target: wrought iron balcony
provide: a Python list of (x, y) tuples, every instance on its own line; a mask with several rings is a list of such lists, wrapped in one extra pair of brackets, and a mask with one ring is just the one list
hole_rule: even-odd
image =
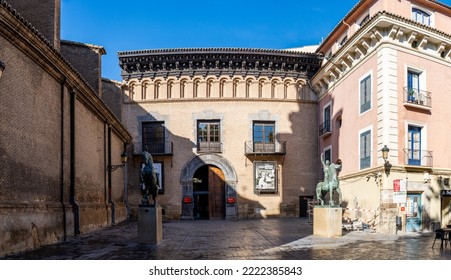
[(286, 142), (284, 141), (277, 142), (271, 143), (264, 143), (251, 141), (247, 141), (246, 143), (245, 141), (245, 153), (246, 155), (251, 154), (286, 154)]
[(433, 153), (432, 151), (422, 150), (408, 149), (404, 149), (404, 156), (405, 160), (404, 161), (406, 165), (415, 166), (432, 167), (433, 165)]
[(331, 134), (331, 122), (329, 121), (327, 121), (323, 123), (319, 126), (319, 137), (323, 137)]
[(152, 155), (173, 155), (173, 142), (171, 141), (163, 141), (165, 142), (156, 143), (152, 143), (134, 142), (133, 145), (134, 154), (140, 154), (144, 151), (148, 152)]
[(424, 109), (428, 109), (428, 111), (431, 107), (431, 94), (430, 92), (416, 89), (407, 87), (404, 87), (404, 105)]
[(200, 153), (222, 153), (222, 143), (220, 142), (198, 142), (197, 145), (197, 152)]

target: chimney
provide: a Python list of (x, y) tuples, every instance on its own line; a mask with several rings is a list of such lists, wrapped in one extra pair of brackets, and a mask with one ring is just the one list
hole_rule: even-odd
[(61, 6), (61, 0), (7, 0), (6, 2), (22, 16), (25, 20), (29, 22), (58, 50), (60, 49), (60, 28)]

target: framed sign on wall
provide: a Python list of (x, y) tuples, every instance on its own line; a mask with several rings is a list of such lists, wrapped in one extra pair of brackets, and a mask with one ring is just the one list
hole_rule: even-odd
[(255, 193), (259, 194), (264, 193), (272, 194), (277, 193), (277, 162), (254, 162), (254, 189)]

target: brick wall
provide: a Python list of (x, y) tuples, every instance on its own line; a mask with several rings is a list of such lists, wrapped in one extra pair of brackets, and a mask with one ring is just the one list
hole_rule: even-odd
[[(111, 152), (114, 161), (119, 160), (125, 142), (131, 140), (129, 135), (103, 103), (101, 103), (92, 90), (55, 50), (43, 41), (32, 29), (24, 25), (21, 18), (17, 17), (6, 7), (0, 4), (0, 25), (7, 28), (0, 28), (0, 59), (6, 66), (0, 81), (0, 224), (0, 256), (12, 253), (36, 248), (43, 245), (57, 242), (76, 234), (93, 230), (111, 224), (112, 209), (107, 203), (110, 194), (106, 192), (107, 180), (106, 157)], [(122, 194), (124, 178), (121, 172), (117, 171), (112, 177), (113, 200), (118, 202), (116, 222), (123, 221), (126, 217)], [(105, 130), (108, 124), (113, 129), (111, 150), (104, 148), (107, 141)], [(75, 92), (76, 98), (72, 99), (72, 92)], [(72, 116), (72, 103), (75, 109)]]
[(55, 48), (59, 49), (60, 45), (60, 19), (61, 15), (60, 10), (60, 0), (41, 0), (37, 1), (33, 0), (7, 0), (7, 3), (11, 5), (13, 9), (19, 12), (22, 17), (33, 25)]
[(68, 60), (83, 77), (100, 97), (102, 91), (101, 72), (101, 55), (105, 53), (104, 49), (102, 47), (86, 44), (62, 40), (61, 43), (61, 52), (66, 59)]
[(121, 113), (122, 95), (122, 91), (120, 87), (118, 82), (103, 78), (102, 81), (102, 99), (103, 101), (119, 120), (121, 120)]

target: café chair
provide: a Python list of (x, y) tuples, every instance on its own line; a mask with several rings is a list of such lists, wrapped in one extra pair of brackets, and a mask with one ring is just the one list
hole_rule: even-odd
[(436, 229), (435, 232), (435, 236), (434, 241), (432, 247), (433, 248), (434, 248), (435, 243), (437, 239), (440, 239), (441, 243), (441, 250), (443, 247), (443, 242), (445, 242), (445, 248), (447, 245), (448, 240), (449, 242), (449, 238), (446, 233), (443, 229)]

